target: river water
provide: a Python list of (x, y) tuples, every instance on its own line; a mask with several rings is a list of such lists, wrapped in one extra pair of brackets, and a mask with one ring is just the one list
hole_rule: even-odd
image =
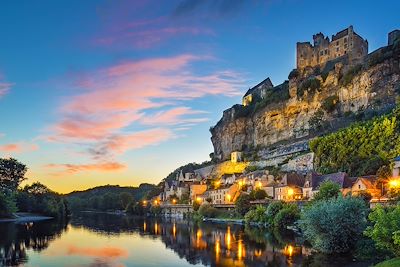
[(369, 266), (369, 264), (353, 262), (351, 257), (342, 257), (313, 254), (310, 248), (302, 245), (300, 238), (290, 233), (272, 233), (258, 228), (233, 225), (203, 223), (199, 224), (182, 220), (166, 219), (147, 219), (105, 214), (87, 213), (82, 213), (73, 216), (69, 222), (50, 221), (22, 224), (6, 223), (0, 223), (0, 266), (29, 266), (33, 267), (60, 266), (86, 266), (111, 267), (136, 266), (140, 267), (153, 266), (179, 267), (184, 266), (285, 266), (325, 266), (329, 267), (350, 266), (354, 267)]

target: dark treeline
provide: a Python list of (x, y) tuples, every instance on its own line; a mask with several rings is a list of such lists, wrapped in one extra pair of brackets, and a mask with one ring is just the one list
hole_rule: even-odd
[(0, 158), (0, 217), (10, 218), (13, 217), (16, 212), (30, 212), (57, 218), (65, 218), (68, 213), (68, 207), (67, 203), (61, 195), (52, 191), (44, 185), (38, 182), (31, 185), (27, 185), (23, 188), (20, 188), (21, 182), (25, 180), (25, 175), (28, 169), (25, 165), (12, 158), (6, 159)]
[(112, 185), (108, 185), (94, 188), (83, 191), (77, 191), (66, 195), (71, 211), (78, 211), (89, 210), (100, 211), (105, 211), (126, 210), (129, 205), (142, 199), (149, 198), (153, 191), (157, 191), (157, 187), (155, 185), (147, 184), (142, 184), (138, 187), (123, 187)]

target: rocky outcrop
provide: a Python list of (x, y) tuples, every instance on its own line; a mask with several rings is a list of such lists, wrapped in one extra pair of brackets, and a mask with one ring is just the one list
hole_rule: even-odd
[[(272, 150), (304, 140), (308, 140), (314, 136), (338, 129), (363, 118), (385, 112), (395, 105), (397, 96), (400, 90), (400, 52), (390, 47), (385, 47), (370, 54), (363, 65), (351, 66), (338, 62), (329, 70), (319, 71), (315, 69), (307, 70), (290, 79), (286, 90), (289, 97), (280, 101), (275, 101), (264, 106), (256, 103), (245, 107), (237, 105), (225, 111), (222, 118), (211, 130), (211, 138), (214, 148), (214, 155), (221, 160), (228, 160), (232, 151), (256, 151), (257, 160), (267, 159), (272, 154), (263, 152)], [(309, 79), (320, 85), (313, 88), (306, 86)]]

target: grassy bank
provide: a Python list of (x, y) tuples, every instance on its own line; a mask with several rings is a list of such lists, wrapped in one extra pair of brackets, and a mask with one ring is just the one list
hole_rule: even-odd
[(376, 265), (374, 266), (377, 267), (396, 267), (400, 266), (400, 258), (395, 258), (393, 259), (392, 259), (379, 263)]

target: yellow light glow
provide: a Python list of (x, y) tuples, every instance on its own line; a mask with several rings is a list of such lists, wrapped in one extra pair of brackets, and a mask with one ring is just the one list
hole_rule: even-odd
[(293, 254), (294, 249), (292, 245), (289, 245), (285, 247), (285, 254), (289, 256), (290, 258)]
[(389, 181), (389, 186), (392, 188), (396, 188), (400, 187), (400, 183), (399, 179), (393, 179)]
[(147, 203), (147, 201), (145, 199), (143, 202), (143, 205), (146, 205)]
[(173, 227), (173, 236), (175, 239), (176, 235), (176, 225), (174, 222)]
[(228, 250), (230, 250), (231, 246), (231, 237), (230, 226), (227, 227), (227, 232), (225, 237), (226, 241), (225, 239), (226, 245)]
[(158, 203), (158, 201), (156, 200), (154, 200), (154, 205), (157, 205)]
[(294, 190), (291, 188), (289, 188), (288, 191), (288, 195), (291, 196), (294, 194)]
[(173, 204), (176, 204), (177, 201), (178, 200), (174, 199), (172, 200)]
[(262, 183), (259, 181), (257, 184), (258, 188), (261, 188), (262, 187)]
[(228, 194), (226, 196), (228, 202), (231, 202), (231, 196), (232, 195)]
[(217, 264), (219, 263), (220, 253), (220, 241), (218, 240), (216, 240), (215, 247), (216, 262)]
[(196, 200), (196, 201), (200, 203), (201, 201), (202, 203), (202, 198), (201, 197), (197, 197)]
[(143, 224), (143, 230), (146, 231), (147, 229), (147, 225), (145, 221)]

